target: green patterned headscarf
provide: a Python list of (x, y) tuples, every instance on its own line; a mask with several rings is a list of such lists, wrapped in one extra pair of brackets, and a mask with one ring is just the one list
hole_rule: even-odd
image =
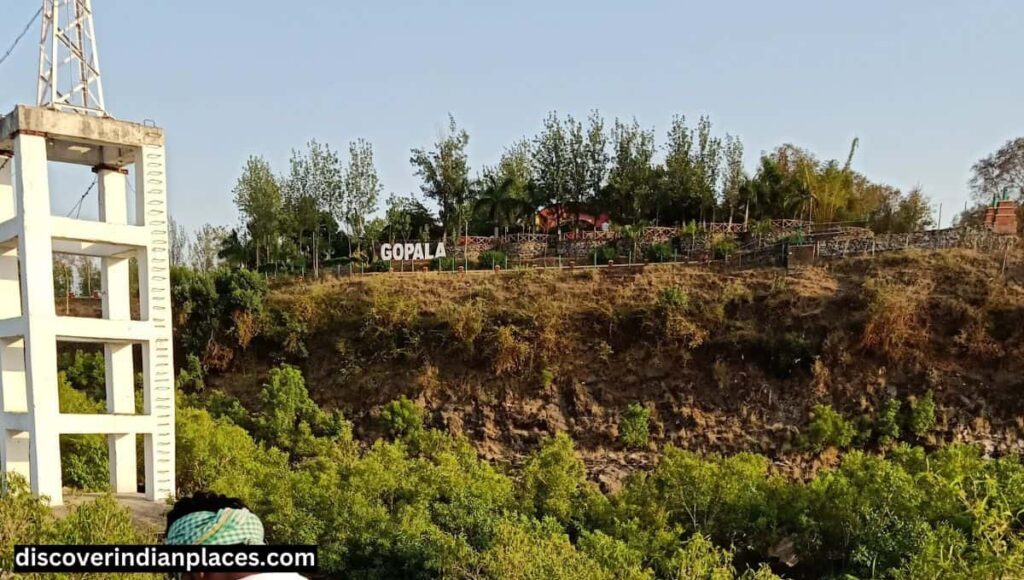
[(165, 543), (173, 545), (260, 545), (264, 544), (264, 528), (259, 518), (247, 509), (238, 509), (226, 508), (215, 512), (204, 511), (191, 513), (176, 520), (167, 531)]

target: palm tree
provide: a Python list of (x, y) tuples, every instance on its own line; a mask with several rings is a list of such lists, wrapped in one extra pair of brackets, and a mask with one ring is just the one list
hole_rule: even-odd
[(500, 229), (508, 230), (509, 227), (519, 225), (525, 217), (529, 215), (531, 208), (529, 203), (521, 197), (522, 192), (518, 191), (515, 182), (509, 178), (500, 179), (496, 176), (490, 175), (484, 177), (474, 207), (475, 213), (494, 225), (496, 236)]

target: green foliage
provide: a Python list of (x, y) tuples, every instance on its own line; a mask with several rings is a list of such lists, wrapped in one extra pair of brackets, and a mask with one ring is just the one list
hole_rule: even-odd
[(106, 390), (105, 365), (104, 353), (102, 351), (90, 352), (76, 350), (72, 352), (66, 352), (61, 354), (58, 360), (58, 369), (64, 372), (68, 383), (71, 387), (84, 392), (93, 398), (100, 399), (104, 398)]
[(176, 381), (176, 389), (191, 392), (202, 392), (205, 388), (205, 373), (200, 358), (191, 353), (186, 356), (185, 363), (178, 373)]
[(812, 412), (812, 420), (808, 427), (806, 435), (809, 446), (816, 451), (820, 451), (827, 447), (836, 447), (841, 449), (850, 445), (857, 431), (853, 423), (845, 418), (830, 406), (820, 404), (815, 406)]
[(671, 244), (665, 243), (659, 243), (657, 244), (653, 244), (646, 248), (645, 253), (645, 258), (651, 262), (669, 262), (673, 260), (674, 254)]
[(462, 263), (460, 260), (454, 257), (446, 256), (447, 257), (436, 258), (431, 261), (431, 270), (449, 272), (456, 271)]
[(907, 427), (908, 431), (918, 437), (924, 437), (933, 429), (936, 423), (936, 406), (932, 391), (928, 391), (921, 399), (910, 401), (910, 407), (907, 422)]
[(479, 268), (484, 269), (494, 269), (496, 266), (504, 268), (506, 265), (506, 256), (503, 252), (492, 250), (480, 252), (477, 263)]
[[(87, 491), (103, 491), (109, 489), (109, 477), (108, 473), (109, 453), (106, 437), (98, 434), (63, 435), (60, 442), (62, 462), (61, 462), (63, 485)], [(64, 372), (59, 372), (58, 377), (58, 401), (61, 412), (71, 414), (96, 414), (105, 412), (105, 405), (92, 399), (85, 393), (71, 387)]]
[(351, 426), (339, 412), (328, 413), (320, 409), (311, 399), (301, 373), (297, 368), (287, 365), (272, 368), (259, 394), (261, 411), (254, 419), (255, 434), (263, 441), (299, 456), (311, 456), (318, 452), (317, 438), (323, 437), (334, 440), (346, 440), (351, 438)]
[(658, 306), (665, 311), (684, 309), (689, 305), (689, 295), (683, 290), (676, 287), (666, 287), (661, 290), (658, 295)]
[(423, 432), (423, 414), (421, 409), (404, 395), (399, 398), (385, 405), (381, 412), (381, 419), (387, 431), (392, 437), (401, 438), (414, 438)]
[(582, 518), (588, 494), (594, 490), (586, 479), (585, 466), (576, 454), (572, 440), (567, 434), (560, 433), (553, 438), (546, 441), (536, 453), (529, 457), (523, 467), (521, 478), (517, 490), (517, 495), (525, 512), (539, 518), (552, 517), (560, 522), (565, 523)]
[(644, 406), (638, 403), (631, 403), (622, 415), (619, 424), (619, 433), (620, 439), (625, 446), (633, 448), (641, 448), (646, 447), (649, 441), (649, 429), (650, 411)]
[(883, 406), (876, 420), (874, 431), (880, 444), (884, 446), (889, 445), (899, 440), (901, 433), (901, 429), (900, 425), (901, 419), (901, 405), (900, 401), (893, 399), (889, 399)]
[(592, 249), (589, 256), (589, 264), (605, 265), (610, 261), (616, 260), (618, 256), (618, 249), (614, 246), (603, 246)]
[(724, 259), (735, 253), (739, 248), (737, 241), (735, 239), (728, 237), (720, 237), (712, 242), (711, 247), (712, 253), (715, 259)]

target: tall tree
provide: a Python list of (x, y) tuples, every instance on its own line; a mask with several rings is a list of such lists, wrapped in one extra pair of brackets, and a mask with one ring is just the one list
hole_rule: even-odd
[(543, 204), (555, 206), (559, 212), (558, 220), (561, 224), (565, 204), (569, 201), (570, 183), (570, 156), (568, 139), (566, 129), (556, 112), (551, 112), (545, 120), (542, 132), (534, 138), (533, 161), (538, 192)]
[(1024, 137), (1019, 137), (1008, 141), (997, 151), (976, 162), (972, 169), (972, 175), (970, 184), (975, 200), (981, 203), (990, 203), (994, 197), (998, 199), (1005, 195), (1024, 199)]
[(694, 167), (693, 134), (687, 126), (685, 116), (674, 116), (667, 136), (665, 166), (665, 181), (661, 204), (666, 211), (659, 213), (670, 222), (685, 222), (700, 214), (700, 201), (696, 193), (696, 171)]
[(655, 151), (654, 131), (642, 129), (635, 119), (629, 124), (617, 120), (612, 130), (612, 141), (613, 157), (605, 198), (616, 213), (636, 225), (650, 212), (657, 186), (656, 180), (658, 173), (652, 164)]
[(696, 147), (693, 151), (694, 156), (692, 165), (694, 169), (694, 192), (700, 201), (701, 219), (714, 218), (713, 213), (717, 203), (718, 184), (720, 180), (722, 143), (720, 139), (711, 135), (711, 122), (707, 116), (702, 116), (695, 131), (695, 143)]
[(175, 266), (184, 264), (186, 259), (186, 252), (189, 242), (187, 233), (184, 227), (177, 223), (173, 216), (168, 216), (168, 239), (170, 250), (170, 256), (171, 264)]
[(449, 123), (447, 133), (442, 135), (431, 150), (421, 149), (412, 149), (410, 162), (415, 169), (415, 174), (422, 179), (421, 189), (426, 196), (437, 202), (446, 237), (457, 236), (465, 211), (470, 192), (468, 157), (466, 151), (470, 135), (463, 129), (459, 129), (453, 116), (449, 115)]
[(310, 237), (309, 250), (314, 277), (319, 277), (320, 241), (326, 216), (338, 205), (344, 190), (341, 164), (335, 151), (313, 140), (309, 142), (305, 153), (293, 152), (290, 164), (290, 172), (285, 182), (284, 191), (290, 215), (301, 245), (306, 235)]
[(574, 213), (581, 211), (595, 200), (608, 170), (609, 156), (607, 152), (607, 137), (604, 130), (604, 121), (596, 110), (589, 116), (587, 126), (570, 116), (565, 121), (567, 144), (567, 179), (568, 199), (574, 207)]
[(739, 138), (727, 135), (725, 139), (724, 151), (725, 165), (725, 171), (722, 189), (722, 201), (728, 213), (728, 223), (733, 223), (736, 212), (742, 202), (742, 189), (746, 179), (743, 166), (743, 144)]
[(363, 239), (366, 235), (367, 217), (377, 209), (378, 201), (382, 188), (374, 163), (372, 144), (362, 139), (349, 143), (350, 160), (344, 174), (345, 221), (349, 229), (349, 239), (356, 238), (358, 245), (357, 250), (362, 254), (363, 246)]
[(197, 231), (190, 247), (190, 263), (193, 268), (207, 273), (217, 268), (221, 261), (220, 254), (229, 235), (227, 228), (220, 226), (214, 226), (210, 224), (206, 224)]
[(255, 264), (258, 269), (262, 262), (269, 262), (272, 258), (272, 249), (276, 244), (280, 223), (279, 218), (282, 208), (282, 194), (280, 185), (269, 164), (262, 157), (249, 157), (233, 190), (235, 203), (244, 218), (246, 231), (254, 244)]

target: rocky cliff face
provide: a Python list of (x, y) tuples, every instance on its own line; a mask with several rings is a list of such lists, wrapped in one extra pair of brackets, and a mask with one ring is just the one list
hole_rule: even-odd
[[(596, 478), (613, 487), (620, 466), (646, 464), (655, 445), (665, 443), (707, 452), (759, 451), (797, 475), (834, 460), (834, 453), (811, 453), (801, 438), (814, 404), (828, 404), (858, 425), (869, 425), (892, 400), (906, 406), (931, 391), (937, 404), (937, 426), (925, 436), (902, 435), (924, 445), (953, 440), (977, 441), (994, 455), (1024, 450), (1024, 272), (1018, 255), (1005, 270), (1000, 259), (969, 251), (953, 250), (857, 258), (788, 273), (777, 269), (727, 270), (651, 266), (625, 275), (610, 275), (606, 269), (555, 272), (521, 271), (460, 275), (431, 273), (377, 276), (278, 288), (268, 298), (273, 330), (266, 323), (244, 351), (238, 348), (226, 370), (207, 382), (249, 403), (271, 366), (285, 361), (301, 367), (313, 396), (322, 405), (342, 408), (364, 438), (377, 434), (379, 407), (403, 394), (426, 408), (430, 424), (468, 437), (486, 457), (514, 462), (543, 437), (563, 430), (573, 435)], [(621, 414), (633, 402), (650, 410), (651, 449), (626, 450), (618, 437)], [(870, 434), (855, 445), (879, 446)]]

